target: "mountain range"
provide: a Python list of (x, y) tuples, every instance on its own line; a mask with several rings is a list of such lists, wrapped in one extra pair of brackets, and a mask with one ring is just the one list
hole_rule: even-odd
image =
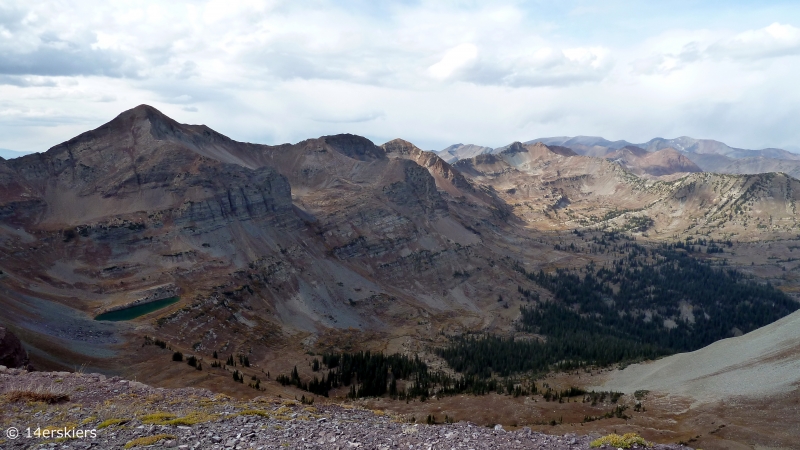
[[(626, 169), (624, 165), (644, 166), (659, 175), (661, 160), (627, 145), (612, 152), (611, 159), (584, 156), (566, 146), (515, 143), (498, 152), (486, 153), (451, 164), (398, 138), (379, 146), (360, 136), (338, 134), (275, 147), (237, 142), (202, 125), (181, 125), (148, 105), (126, 111), (108, 123), (43, 152), (0, 162), (0, 245), (5, 319), (30, 325), (30, 332), (43, 332), (20, 304), (45, 300), (94, 315), (130, 304), (157, 289), (183, 292), (180, 297), (204, 314), (187, 317), (180, 310), (162, 320), (165, 331), (209, 348), (250, 329), (316, 334), (326, 329), (399, 330), (404, 328), (488, 325), (509, 328), (513, 315), (489, 298), (513, 298), (513, 289), (479, 281), (500, 277), (515, 277), (510, 260), (524, 260), (536, 268), (555, 257), (536, 233), (587, 227), (622, 228), (645, 216), (650, 222), (645, 233), (659, 240), (700, 231), (743, 240), (766, 233), (793, 235), (799, 227), (795, 207), (800, 181), (778, 174), (735, 176), (700, 173), (681, 154), (667, 149), (675, 164), (695, 173), (670, 181), (647, 180)], [(201, 330), (222, 319), (227, 331), (207, 334)], [(438, 323), (431, 318), (456, 312), (461, 318)], [(455, 271), (474, 274), (466, 283), (452, 276)], [(63, 353), (53, 352), (51, 363), (56, 364)]]
[(0, 160), (7, 159), (11, 159), (23, 156), (28, 153), (22, 152), (21, 152), (5, 149), (0, 148)]
[[(734, 148), (719, 141), (686, 137), (671, 139), (655, 138), (645, 143), (635, 144), (623, 140), (610, 141), (600, 137), (586, 136), (541, 138), (528, 141), (524, 144), (542, 143), (549, 146), (559, 146), (569, 148), (580, 155), (614, 159), (633, 172), (658, 176), (701, 171), (718, 173), (741, 174), (752, 174), (774, 172), (784, 172), (796, 178), (800, 176), (800, 154), (776, 148), (753, 150)], [(473, 145), (455, 144), (436, 153), (446, 161), (452, 163), (460, 159), (466, 159), (481, 154), (502, 152), (508, 145), (495, 149)], [(643, 154), (635, 158), (627, 158), (619, 159), (619, 151), (626, 148), (634, 152), (641, 149), (652, 155), (645, 161), (639, 161)], [(653, 159), (658, 161), (653, 169), (648, 169)], [(675, 153), (679, 153), (683, 158), (676, 157)], [(670, 150), (666, 155), (663, 150)]]
[[(192, 385), (228, 389), (240, 396), (250, 388), (231, 385), (229, 371), (221, 377), (183, 365), (167, 367), (146, 344), (162, 339), (171, 349), (211, 360), (213, 354), (244, 356), (263, 373), (286, 374), (294, 370), (307, 380), (314, 376), (309, 356), (364, 350), (421, 355), (432, 364), (444, 364), (430, 348), (447, 344), (453, 336), (487, 333), (545, 341), (542, 333), (519, 330), (523, 308), (560, 303), (564, 292), (544, 282), (545, 273), (570, 277), (592, 272), (611, 277), (631, 268), (633, 273), (667, 258), (689, 258), (708, 268), (736, 269), (730, 280), (762, 280), (786, 306), (796, 295), (796, 258), (791, 257), (800, 227), (797, 217), (800, 181), (784, 173), (741, 175), (707, 173), (690, 156), (699, 154), (655, 143), (650, 150), (624, 143), (583, 139), (511, 144), (491, 152), (469, 147), (472, 156), (451, 163), (400, 138), (379, 145), (349, 133), (272, 146), (238, 142), (203, 125), (184, 125), (143, 104), (98, 127), (40, 153), (0, 161), (0, 321), (24, 343), (36, 368), (62, 370), (80, 366), (172, 387)], [(756, 322), (742, 311), (760, 301), (746, 297), (729, 324), (711, 307), (675, 295), (658, 301), (643, 296), (638, 306), (618, 310), (612, 317), (634, 319), (657, 335), (684, 332), (701, 340), (703, 328), (693, 322), (704, 316), (725, 338), (751, 331)], [(103, 313), (128, 310), (155, 300), (169, 303), (138, 318), (117, 322), (93, 320)], [(594, 305), (600, 311), (615, 307), (616, 284)], [(271, 382), (276, 393), (301, 395)], [(763, 317), (779, 314), (775, 302)]]

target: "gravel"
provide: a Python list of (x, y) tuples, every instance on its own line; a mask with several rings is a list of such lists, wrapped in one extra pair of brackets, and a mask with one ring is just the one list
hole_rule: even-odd
[[(380, 411), (372, 411), (334, 404), (305, 405), (292, 400), (261, 398), (245, 401), (237, 400), (205, 390), (189, 388), (177, 389), (154, 388), (141, 383), (93, 374), (58, 372), (30, 372), (0, 367), (0, 399), (3, 405), (0, 421), (4, 434), (13, 426), (21, 433), (15, 440), (0, 436), (0, 449), (90, 449), (139, 448), (213, 449), (426, 449), (588, 449), (590, 441), (596, 437), (570, 434), (559, 436), (532, 432), (529, 428), (507, 432), (500, 426), (489, 428), (465, 422), (441, 425), (428, 425), (405, 423)], [(35, 392), (69, 396), (69, 401), (53, 404), (32, 401), (12, 401), (14, 393)], [(48, 428), (56, 432), (73, 430), (69, 439), (45, 439), (27, 435)], [(655, 445), (658, 450), (687, 448), (677, 445)], [(78, 429), (89, 437), (77, 438)]]

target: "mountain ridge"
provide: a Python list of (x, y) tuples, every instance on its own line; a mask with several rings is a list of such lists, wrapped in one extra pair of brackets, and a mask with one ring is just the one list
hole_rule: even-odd
[[(643, 144), (634, 144), (624, 140), (613, 141), (597, 136), (562, 136), (558, 137), (539, 138), (523, 142), (527, 144), (542, 143), (546, 145), (566, 147), (581, 155), (603, 158), (615, 157), (614, 153), (626, 147), (630, 148), (634, 147), (643, 149), (650, 154), (664, 149), (671, 148), (679, 152), (703, 171), (709, 172), (739, 174), (750, 174), (774, 172), (785, 172), (796, 178), (800, 178), (800, 154), (777, 148), (767, 148), (759, 150), (750, 150), (731, 147), (721, 142), (708, 139), (696, 139), (684, 136), (673, 139), (655, 138)], [(505, 150), (509, 145), (493, 149), (467, 144), (457, 144), (437, 153), (445, 156), (452, 163), (459, 159), (466, 159), (481, 153), (499, 153)], [(696, 170), (690, 165), (682, 162), (671, 170), (659, 170), (660, 176), (676, 173), (686, 173)], [(460, 148), (468, 149), (481, 148), (479, 153), (467, 152), (459, 153)], [(647, 173), (646, 167), (629, 167), (640, 174)], [(685, 170), (681, 170), (680, 166), (685, 166)]]

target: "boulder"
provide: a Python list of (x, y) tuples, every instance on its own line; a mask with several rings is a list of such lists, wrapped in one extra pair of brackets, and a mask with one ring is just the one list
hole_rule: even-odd
[(29, 359), (26, 351), (18, 338), (4, 327), (0, 327), (0, 365), (1, 365), (11, 368), (27, 368), (29, 365)]

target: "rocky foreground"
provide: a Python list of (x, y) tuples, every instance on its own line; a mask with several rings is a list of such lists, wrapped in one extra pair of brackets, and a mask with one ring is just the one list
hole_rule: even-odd
[[(154, 388), (140, 383), (102, 375), (61, 372), (32, 372), (0, 366), (0, 425), (3, 430), (0, 449), (49, 448), (69, 449), (90, 448), (101, 449), (146, 447), (151, 448), (208, 449), (276, 449), (281, 448), (322, 449), (588, 449), (594, 437), (573, 435), (555, 436), (533, 432), (525, 428), (515, 431), (487, 428), (468, 423), (433, 425), (410, 424), (379, 411), (372, 411), (334, 404), (308, 405), (292, 400), (260, 398), (248, 401), (241, 401), (200, 389), (168, 389)], [(654, 449), (671, 449), (686, 448), (677, 445), (655, 445)]]

